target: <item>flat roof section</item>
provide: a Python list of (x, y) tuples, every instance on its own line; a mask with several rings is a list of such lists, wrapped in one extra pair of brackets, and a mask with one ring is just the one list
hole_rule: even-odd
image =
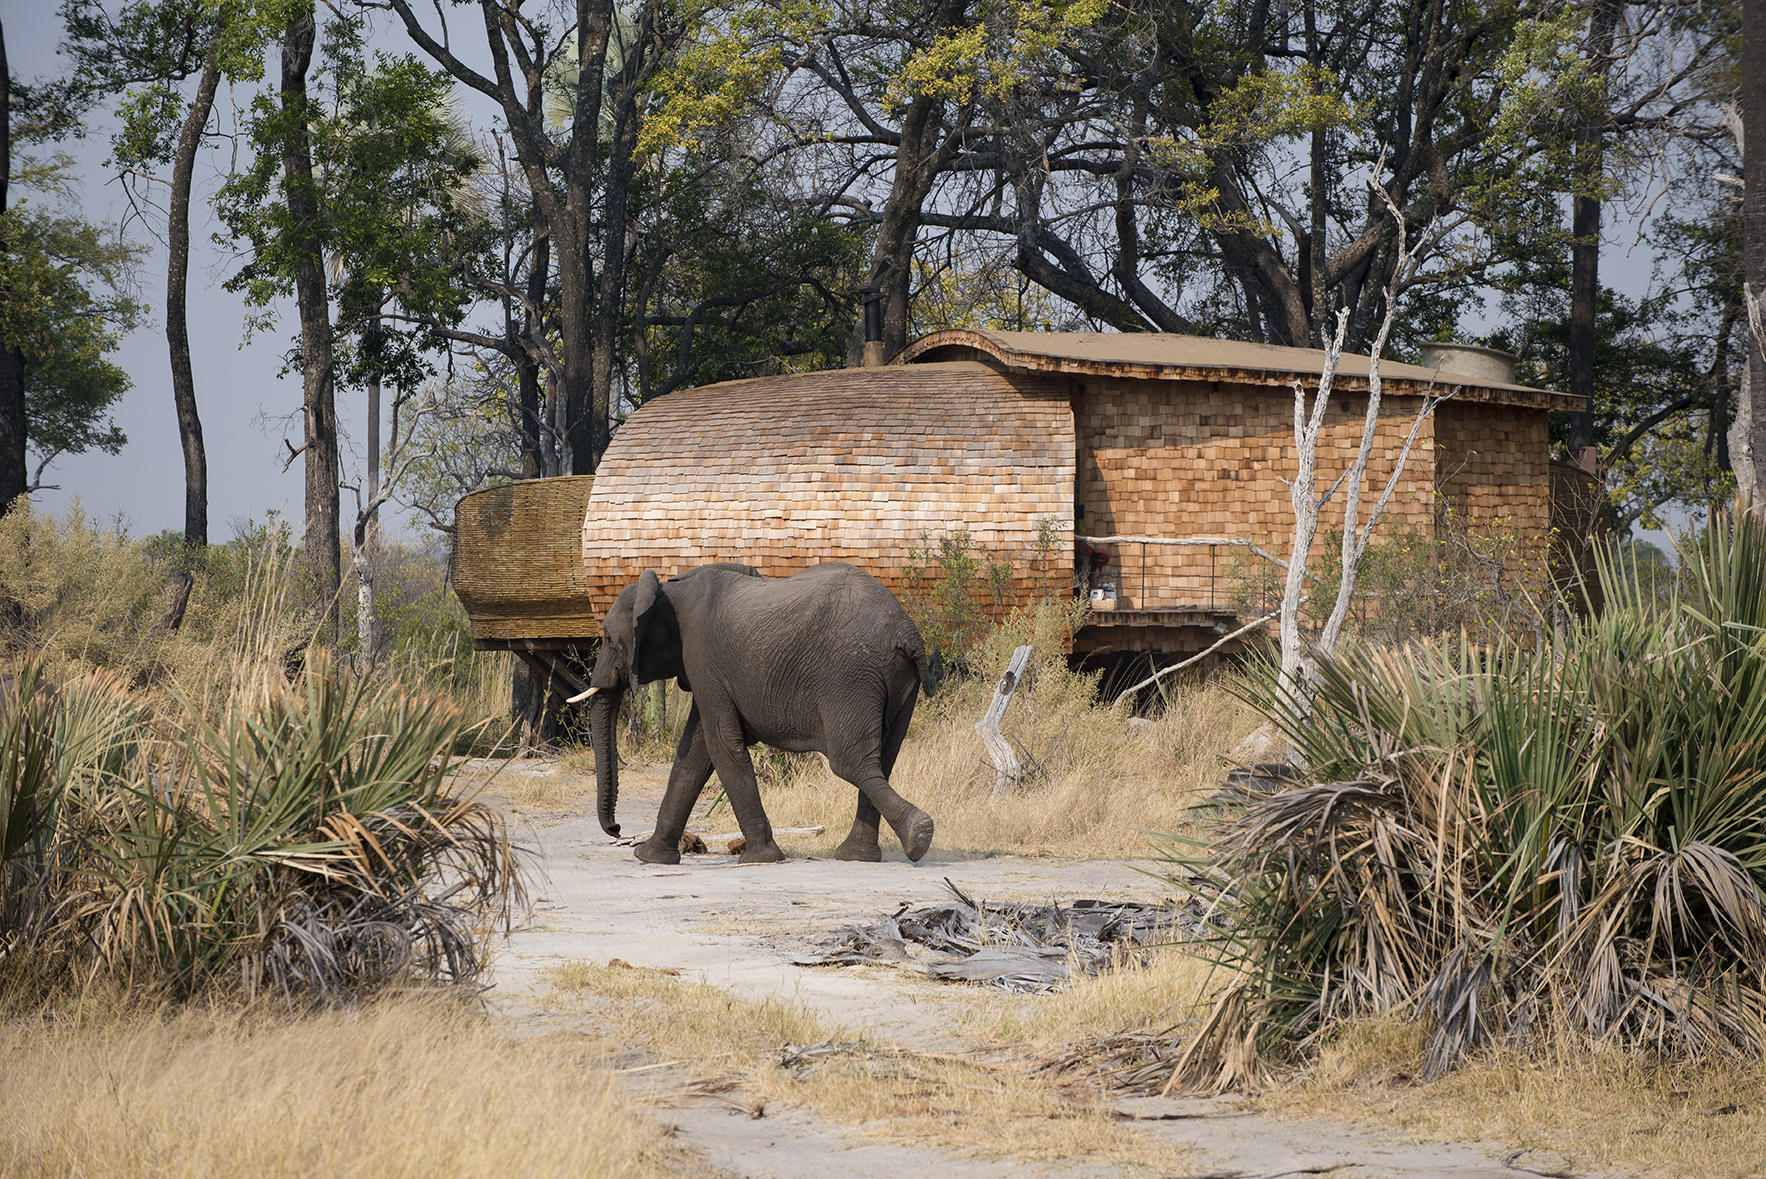
[[(1012, 370), (1129, 379), (1230, 381), (1287, 388), (1295, 377), (1318, 379), (1324, 371), (1325, 351), (1168, 333), (1118, 333), (1096, 332), (1041, 333), (985, 329), (955, 329), (930, 334), (908, 345), (892, 364), (926, 363), (979, 358)], [(1382, 387), (1394, 395), (1421, 395), (1430, 387), (1461, 385), (1466, 400), (1550, 410), (1577, 410), (1584, 400), (1580, 397), (1393, 361), (1381, 364)], [(1334, 389), (1344, 392), (1366, 392), (1369, 357), (1345, 353), (1340, 358)]]

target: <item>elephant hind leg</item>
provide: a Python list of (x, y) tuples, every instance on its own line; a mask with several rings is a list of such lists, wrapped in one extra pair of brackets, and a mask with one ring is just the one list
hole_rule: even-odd
[[(836, 773), (858, 787), (865, 797), (855, 820), (854, 831), (862, 837), (861, 825), (871, 812), (887, 821), (898, 837), (908, 858), (913, 861), (919, 861), (930, 847), (934, 825), (930, 815), (907, 801), (894, 791), (875, 760), (857, 767), (836, 767)], [(869, 838), (874, 841), (876, 828), (872, 826)]]
[[(848, 835), (836, 849), (835, 856), (840, 860), (874, 862), (882, 860), (879, 839), (881, 814), (870, 796), (862, 787), (858, 792), (857, 808), (853, 825)], [(885, 780), (892, 771), (908, 729), (914, 709), (916, 694), (910, 693), (904, 701), (897, 704), (887, 721), (879, 758), (881, 775)], [(919, 856), (910, 854), (910, 858), (917, 860)], [(908, 841), (903, 839), (904, 847), (908, 847)]]
[[(887, 780), (878, 775), (871, 783), (866, 793), (879, 804), (878, 808), (888, 820), (899, 840), (908, 859), (918, 863), (930, 848), (934, 832), (934, 821), (930, 815), (903, 799), (888, 785)], [(899, 805), (893, 812), (884, 809), (884, 796)]]
[(880, 813), (869, 797), (861, 789), (858, 793), (857, 811), (851, 830), (835, 851), (835, 858), (840, 860), (866, 862), (876, 862), (881, 860), (879, 837)]

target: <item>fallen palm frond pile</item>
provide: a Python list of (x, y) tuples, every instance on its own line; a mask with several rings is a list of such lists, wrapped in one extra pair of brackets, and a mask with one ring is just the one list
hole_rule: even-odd
[(214, 719), (193, 707), (161, 715), (114, 677), (90, 673), (51, 691), (36, 664), (25, 664), (0, 712), (0, 809), (6, 816), (0, 863), (0, 973), (78, 983), (102, 976), (183, 996), (219, 987), (249, 999), (268, 994), (293, 1002), (333, 1001), (409, 979), (468, 980), (477, 975), (491, 923), (507, 919), (522, 890), (503, 821), (490, 807), (451, 796), (444, 787), (462, 724), (451, 703), (386, 680), (345, 678), (315, 657), (291, 684), (274, 671)]
[(1352, 650), (1322, 664), (1310, 712), (1297, 709), (1268, 676), (1253, 682), (1257, 705), (1272, 712), (1309, 767), (1303, 785), (1248, 803), (1207, 848), (1172, 854), (1172, 882), (1224, 918), (1211, 945), (1234, 976), (1182, 1060), (1183, 1080), (1215, 1089), (1257, 1080), (1272, 1056), (1291, 1054), (1350, 1018), (1391, 1013), (1421, 1019), (1428, 1030), (1424, 1076), (1437, 1076), (1487, 1044), (1525, 1049), (1565, 1037), (1641, 1048), (1658, 1057), (1759, 1059), (1766, 1048), (1766, 522), (1742, 512), (1721, 517), (1683, 552), (1681, 585), (1646, 584), (1637, 573), (1602, 569), (1607, 610), (1546, 647), (1510, 642)]
[(837, 931), (813, 952), (791, 955), (786, 960), (803, 966), (889, 964), (918, 970), (937, 980), (969, 982), (1017, 993), (1055, 990), (1077, 975), (1095, 974), (1191, 932), (1201, 919), (1200, 905), (1178, 906), (1078, 899), (1066, 905), (975, 901), (946, 879), (953, 901), (911, 909), (905, 904), (890, 918)]
[(1183, 1043), (1175, 1026), (1158, 1031), (1122, 1031), (1091, 1040), (1042, 1065), (1040, 1071), (1064, 1079), (1081, 1079), (1126, 1096), (1147, 1096), (1163, 1094), (1169, 1089), (1183, 1051)]

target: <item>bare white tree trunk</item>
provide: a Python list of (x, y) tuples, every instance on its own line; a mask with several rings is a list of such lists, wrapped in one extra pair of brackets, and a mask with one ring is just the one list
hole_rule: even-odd
[(1322, 496), (1316, 495), (1316, 454), (1332, 383), (1340, 363), (1349, 313), (1339, 309), (1336, 331), (1328, 349), (1316, 398), (1308, 411), (1303, 385), (1295, 381), (1296, 474), (1290, 486), (1295, 525), (1280, 613), (1280, 690), (1296, 717), (1309, 713), (1316, 665), (1307, 652), (1299, 618), (1311, 550), (1323, 508), (1339, 487), (1345, 487), (1340, 575), (1333, 604), (1317, 642), (1315, 652), (1327, 655), (1335, 651), (1353, 599), (1361, 565), (1374, 529), (1399, 484), (1418, 433), (1441, 399), (1426, 393), (1390, 475), (1365, 524), (1360, 518), (1362, 488), (1378, 429), (1381, 404), (1380, 355), (1387, 342), (1404, 291), (1417, 280), (1422, 263), (1447, 230), (1433, 221), (1411, 242), (1404, 214), (1377, 184), (1370, 184), (1396, 219), (1399, 255), (1386, 288), (1385, 312), (1370, 350), (1367, 404), (1359, 447), (1354, 462)]
[[(353, 535), (352, 569), (358, 584), (358, 600), (356, 616), (358, 644), (358, 668), (364, 672), (374, 664), (377, 626), (375, 607), (374, 565), (378, 535), (378, 505), (364, 513), (359, 510)], [(366, 447), (367, 479), (371, 504), (380, 487), (381, 382), (377, 378), (369, 383)]]
[(387, 445), (382, 453), (379, 435), (379, 385), (371, 386), (365, 503), (361, 487), (354, 488), (358, 505), (353, 529), (351, 566), (358, 583), (357, 633), (359, 642), (358, 667), (366, 672), (374, 663), (378, 638), (375, 573), (379, 531), (378, 515), (417, 456), (413, 440), (419, 437), (418, 422), (438, 410), (434, 396), (426, 396), (415, 408), (407, 408), (414, 394), (401, 389), (396, 391), (390, 408)]
[[(1382, 393), (1380, 366), (1382, 353), (1395, 320), (1401, 292), (1399, 282), (1413, 272), (1429, 239), (1427, 232), (1414, 248), (1404, 247), (1387, 289), (1385, 312), (1369, 353), (1368, 394), (1362, 435), (1357, 455), (1346, 479), (1341, 550), (1341, 572), (1335, 601), (1320, 635), (1316, 650), (1327, 655), (1334, 652), (1349, 612), (1361, 567), (1374, 527), (1383, 514), (1399, 482), (1420, 429), (1442, 399), (1433, 396), (1433, 385), (1426, 391), (1394, 467), (1365, 524), (1360, 519), (1361, 492), (1378, 427)], [(1399, 226), (1401, 243), (1406, 230), (1403, 212), (1391, 206)], [(1461, 387), (1456, 385), (1447, 396), (1457, 393)]]
[(1297, 703), (1305, 700), (1305, 645), (1299, 618), (1300, 605), (1305, 593), (1305, 579), (1323, 505), (1335, 488), (1315, 499), (1317, 443), (1325, 422), (1329, 398), (1346, 335), (1350, 312), (1346, 307), (1338, 312), (1337, 326), (1321, 375), (1319, 385), (1309, 410), (1303, 383), (1294, 381), (1294, 431), (1296, 447), (1296, 474), (1290, 485), (1290, 499), (1295, 521), (1280, 609), (1280, 688), (1287, 698)]
[(358, 668), (365, 671), (374, 664), (376, 629), (373, 571), (370, 552), (371, 544), (358, 539), (352, 558), (352, 571), (358, 582), (358, 603), (357, 608)]
[(1749, 325), (1749, 336), (1739, 384), (1736, 411), (1728, 436), (1729, 453), (1739, 495), (1757, 508), (1766, 504), (1766, 380), (1754, 371), (1756, 354), (1766, 349), (1766, 325), (1763, 321), (1763, 306), (1766, 302), (1766, 292), (1757, 292), (1744, 285), (1743, 299)]

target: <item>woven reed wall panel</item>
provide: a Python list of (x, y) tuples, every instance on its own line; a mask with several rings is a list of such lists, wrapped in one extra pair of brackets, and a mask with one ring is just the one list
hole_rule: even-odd
[(666, 576), (710, 561), (739, 560), (770, 576), (786, 576), (819, 561), (845, 560), (864, 568), (901, 594), (911, 550), (922, 537), (967, 529), (981, 550), (1011, 555), (1020, 571), (1012, 596), (1021, 601), (1066, 585), (1070, 571), (1064, 556), (1038, 571), (1029, 568), (1040, 521), (1054, 520), (1062, 555), (1071, 549), (1074, 433), (1066, 380), (1002, 375), (974, 362), (845, 370), (750, 380), (677, 391), (642, 407), (619, 429), (599, 469), (580, 538), (589, 599), (601, 610), (646, 568)]
[(511, 483), (475, 492), (463, 498), (458, 505), (452, 576), (454, 587), (469, 615), (474, 639), (532, 639), (589, 637), (599, 633), (599, 616), (591, 607), (582, 563), (578, 523), (587, 509), (594, 480), (590, 475)]
[[(1076, 498), (1083, 511), (1074, 528), (1082, 535), (1221, 536), (1248, 538), (1285, 559), (1294, 526), (1286, 479), (1295, 473), (1292, 399), (1263, 387), (1196, 381), (1093, 380), (1076, 400), (1075, 424), (1079, 459)], [(1161, 548), (1124, 543), (1109, 547), (1112, 559), (1105, 576), (1117, 583), (1119, 608), (1255, 605), (1263, 583), (1281, 570), (1264, 560), (1231, 548)], [(1380, 529), (1387, 535), (1409, 527), (1430, 531), (1433, 518), (1434, 468), (1429, 426), (1424, 424)], [(1318, 450), (1317, 482), (1321, 493), (1354, 459), (1362, 433), (1366, 400), (1353, 395), (1332, 398)], [(1386, 397), (1369, 467), (1363, 507), (1366, 511), (1392, 471), (1419, 403), (1415, 397)], [(1328, 506), (1321, 531), (1341, 525), (1341, 498), (1334, 521)]]

